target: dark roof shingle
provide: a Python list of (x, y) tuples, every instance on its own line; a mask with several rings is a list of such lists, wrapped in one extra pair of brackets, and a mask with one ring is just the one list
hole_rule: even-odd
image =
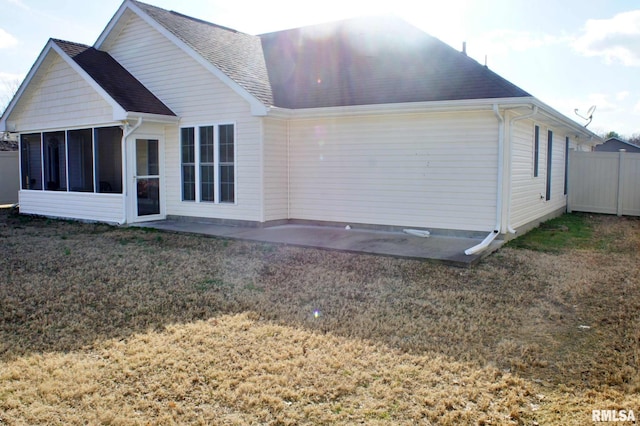
[(397, 18), (359, 18), (254, 36), (133, 0), (134, 4), (265, 105), (287, 108), (303, 108), (433, 101), (520, 97), (529, 97), (528, 93), (498, 75), (450, 46)]
[(276, 106), (288, 108), (304, 108), (391, 103), (518, 97), (530, 96), (529, 94), (467, 56), (444, 43), (397, 18), (360, 18), (260, 35)]
[(176, 116), (167, 106), (134, 77), (112, 57), (107, 53), (85, 45), (61, 40), (51, 39), (70, 57), (126, 111), (172, 116)]

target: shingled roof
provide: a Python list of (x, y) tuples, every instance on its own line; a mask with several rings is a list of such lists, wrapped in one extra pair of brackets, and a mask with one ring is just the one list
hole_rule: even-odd
[(176, 116), (168, 107), (107, 53), (86, 45), (55, 39), (51, 40), (58, 46), (70, 57), (126, 111), (171, 116)]
[(355, 105), (497, 98), (525, 97), (529, 94), (464, 54), (398, 18), (360, 18), (260, 35), (276, 106), (288, 108), (308, 108)]
[(286, 108), (309, 108), (356, 105), (497, 98), (526, 97), (531, 95), (450, 46), (397, 18), (384, 17), (372, 18), (359, 18), (254, 36), (133, 0), (134, 4), (265, 105)]

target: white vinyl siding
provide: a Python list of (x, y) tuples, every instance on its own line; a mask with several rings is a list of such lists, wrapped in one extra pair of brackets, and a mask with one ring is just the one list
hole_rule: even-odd
[(290, 217), (298, 219), (480, 231), (491, 230), (495, 223), (496, 197), (498, 124), (492, 112), (463, 112), (335, 118), (326, 119), (292, 120), (290, 124)]
[(47, 216), (114, 223), (120, 223), (123, 219), (123, 194), (92, 194), (72, 192), (38, 191), (20, 191), (19, 196), (20, 212), (26, 214), (34, 214)]
[(57, 128), (91, 126), (107, 124), (113, 121), (113, 109), (107, 102), (54, 51), (50, 51), (38, 72), (10, 116), (10, 120), (16, 117), (16, 126), (22, 132), (34, 130)]
[[(565, 135), (561, 130), (528, 120), (516, 121), (512, 133), (513, 139), (511, 153), (512, 158), (511, 203), (511, 226), (516, 228), (525, 225), (566, 206), (566, 197), (564, 193), (565, 165)], [(534, 159), (534, 128), (536, 124), (540, 126), (539, 143), (539, 173), (537, 177), (533, 177)], [(550, 130), (553, 134), (552, 170), (547, 170), (547, 158), (548, 136)], [(551, 173), (551, 200), (546, 200), (547, 173)]]
[[(187, 216), (258, 221), (262, 221), (261, 208), (262, 187), (261, 170), (261, 129), (260, 118), (251, 116), (250, 105), (224, 83), (156, 30), (133, 14), (130, 20), (124, 25), (118, 37), (108, 48), (110, 54), (181, 118), (180, 125), (165, 127), (166, 189), (166, 211), (168, 215)], [(205, 123), (235, 123), (235, 153), (237, 162), (235, 166), (235, 203), (197, 203), (182, 200), (182, 172), (179, 127), (196, 127)]]
[(275, 119), (265, 118), (264, 123), (264, 218), (265, 221), (288, 219), (288, 165), (287, 136), (287, 121)]

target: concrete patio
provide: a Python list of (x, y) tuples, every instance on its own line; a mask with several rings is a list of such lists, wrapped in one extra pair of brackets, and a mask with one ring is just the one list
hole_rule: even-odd
[(166, 231), (198, 234), (225, 238), (333, 250), (424, 260), (428, 259), (460, 267), (468, 267), (476, 263), (483, 257), (496, 250), (502, 245), (502, 241), (495, 241), (483, 252), (473, 255), (465, 255), (465, 250), (481, 242), (482, 238), (455, 237), (435, 234), (428, 237), (419, 237), (400, 232), (392, 232), (363, 229), (348, 229), (328, 226), (289, 224), (261, 228), (223, 225), (195, 221), (173, 220), (163, 220), (138, 224), (134, 226), (151, 228)]

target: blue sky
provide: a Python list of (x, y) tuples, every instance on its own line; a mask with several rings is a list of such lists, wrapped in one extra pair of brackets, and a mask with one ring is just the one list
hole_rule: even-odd
[[(316, 2), (296, 0), (145, 0), (152, 4), (252, 34), (256, 34), (363, 15), (395, 14), (459, 50), (466, 40), (468, 55), (484, 64), (493, 70), (567, 116), (581, 123), (585, 122), (573, 113), (575, 109), (584, 114), (592, 105), (596, 105), (593, 122), (588, 127), (599, 134), (612, 130), (627, 136), (640, 132), (640, 3), (636, 0), (462, 0), (417, 1), (413, 0), (325, 0)], [(15, 81), (23, 79), (49, 38), (53, 37), (92, 45), (122, 2), (118, 0), (0, 0), (0, 107), (7, 102), (7, 91)]]

